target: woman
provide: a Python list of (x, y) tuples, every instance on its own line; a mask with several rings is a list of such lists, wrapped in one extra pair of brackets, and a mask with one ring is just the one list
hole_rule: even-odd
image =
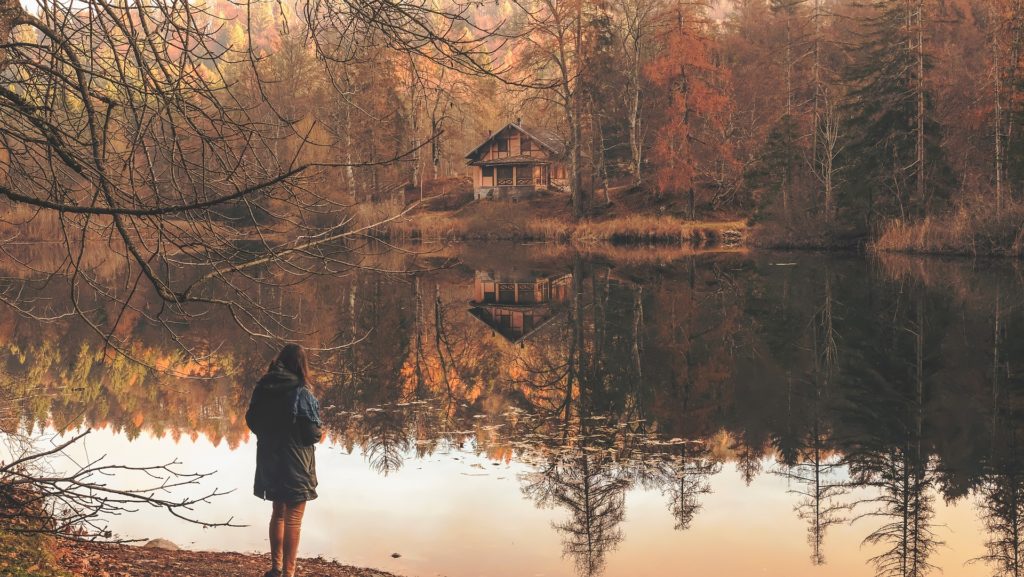
[(272, 567), (263, 577), (294, 577), (301, 523), (307, 501), (316, 499), (315, 444), (322, 439), (322, 424), (319, 417), (318, 402), (307, 387), (309, 376), (305, 351), (297, 344), (288, 344), (281, 351), (266, 373), (257, 383), (246, 414), (247, 425), (257, 438), (257, 458), (254, 487), (255, 496), (274, 502), (269, 531), (271, 546)]

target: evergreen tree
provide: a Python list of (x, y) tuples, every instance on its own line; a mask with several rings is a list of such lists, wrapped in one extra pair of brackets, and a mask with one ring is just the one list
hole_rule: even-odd
[(849, 175), (844, 193), (846, 208), (854, 219), (861, 219), (869, 229), (878, 218), (917, 218), (935, 209), (948, 197), (951, 177), (940, 146), (940, 128), (934, 116), (933, 98), (926, 80), (930, 60), (925, 45), (926, 10), (924, 1), (875, 0), (863, 20), (863, 41), (856, 49), (846, 75), (851, 86), (846, 107), (848, 141), (843, 160)]
[(772, 128), (755, 161), (745, 175), (745, 181), (759, 212), (772, 211), (782, 218), (786, 223), (790, 222), (793, 199), (793, 184), (795, 173), (802, 160), (799, 128), (796, 119), (790, 115), (784, 115)]
[(1019, 97), (1024, 93), (1024, 74), (1020, 74), (1020, 68), (1024, 66), (1024, 62), (1019, 62), (1009, 75), (1013, 85), (1011, 92), (1012, 98), (1008, 105), (1008, 126), (1003, 129), (1006, 137), (1006, 160), (1005, 173), (1010, 193), (1016, 195), (1019, 199), (1024, 193), (1020, 188), (1024, 178), (1024, 140), (1019, 132), (1024, 125), (1024, 98)]
[(1005, 0), (993, 6), (1002, 15), (1003, 21), (996, 24), (995, 36), (1003, 38), (1001, 42), (997, 42), (996, 49), (1005, 51), (1000, 56), (1003, 61), (997, 63), (997, 74), (1001, 75), (1005, 93), (998, 95), (1006, 102), (999, 107), (1006, 110), (997, 110), (997, 114), (1004, 115), (997, 124), (997, 130), (1001, 131), (1000, 137), (1005, 147), (1005, 159), (1001, 164), (997, 154), (997, 169), (1002, 168), (1008, 193), (1019, 199), (1024, 192), (1020, 188), (1020, 183), (1024, 181), (1024, 140), (1019, 133), (1024, 123), (1024, 74), (1024, 56), (1021, 49), (1024, 44), (1024, 0)]

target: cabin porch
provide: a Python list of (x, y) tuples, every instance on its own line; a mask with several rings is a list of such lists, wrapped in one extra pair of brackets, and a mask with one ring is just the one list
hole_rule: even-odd
[(505, 162), (489, 161), (481, 162), (476, 167), (474, 182), (475, 199), (490, 198), (519, 198), (530, 195), (538, 190), (548, 187), (551, 183), (551, 172), (549, 164), (532, 162), (528, 163), (508, 163), (508, 159), (501, 159)]

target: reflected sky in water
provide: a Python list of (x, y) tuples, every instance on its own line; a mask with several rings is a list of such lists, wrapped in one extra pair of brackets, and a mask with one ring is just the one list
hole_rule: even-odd
[[(302, 555), (336, 558), (347, 564), (377, 568), (410, 576), (495, 577), (574, 575), (574, 560), (562, 558), (562, 535), (552, 526), (565, 520), (563, 509), (541, 509), (524, 502), (520, 487), (534, 469), (521, 463), (496, 464), (467, 448), (412, 460), (408, 467), (384, 477), (371, 470), (359, 452), (348, 454), (339, 446), (321, 445), (317, 452), (322, 496), (310, 505), (304, 522)], [(620, 526), (625, 537), (610, 555), (603, 574), (613, 576), (721, 575), (866, 576), (873, 573), (864, 563), (873, 549), (860, 547), (867, 521), (837, 527), (830, 533), (828, 565), (813, 566), (808, 556), (804, 525), (792, 512), (796, 500), (783, 477), (762, 474), (747, 487), (737, 470), (727, 466), (714, 480), (714, 490), (703, 499), (703, 509), (687, 532), (676, 531), (661, 490), (637, 488), (627, 491), (625, 498), (626, 517)], [(155, 462), (153, 457), (174, 452), (190, 470), (218, 470), (207, 486), (240, 488), (204, 510), (206, 517), (220, 520), (229, 515), (250, 527), (208, 530), (172, 519), (159, 511), (143, 511), (113, 520), (112, 527), (121, 534), (144, 538), (169, 537), (189, 549), (261, 551), (267, 547), (264, 526), (270, 507), (251, 496), (249, 488), (256, 445), (249, 442), (230, 452), (203, 439), (175, 444), (146, 435), (132, 441), (106, 431), (95, 431), (84, 446), (93, 456), (102, 453), (139, 462)], [(936, 553), (936, 563), (954, 575), (989, 575), (983, 565), (963, 565), (983, 547), (983, 533), (970, 502), (953, 507), (940, 506), (936, 521), (947, 546)]]
[[(388, 256), (390, 270), (457, 259), (461, 264), (410, 276), (362, 274), (259, 295), (306, 323), (315, 340), (357, 344), (317, 357), (318, 389), (330, 438), (317, 449), (321, 498), (308, 508), (302, 552), (415, 576), (516, 576), (823, 575), (1010, 575), (1024, 550), (1024, 455), (1020, 450), (1024, 381), (1014, 361), (1024, 354), (1024, 300), (1019, 271), (1009, 265), (898, 258), (874, 260), (806, 254), (737, 254), (599, 258), (560, 248), (466, 247), (424, 263), (407, 254)], [(264, 550), (268, 506), (250, 495), (255, 448), (241, 419), (253, 384), (273, 351), (239, 337), (223, 319), (196, 320), (184, 334), (190, 346), (210, 353), (200, 360), (180, 355), (159, 330), (135, 319), (123, 328), (135, 356), (161, 370), (139, 366), (105, 351), (72, 321), (46, 325), (5, 317), (6, 367), (0, 389), (24, 401), (0, 417), (8, 430), (97, 429), (80, 449), (133, 463), (178, 458), (188, 470), (218, 470), (210, 485), (237, 490), (202, 511), (211, 521), (233, 517), (249, 528), (205, 530), (145, 511), (111, 520), (112, 527), (125, 537), (166, 537), (192, 549)]]

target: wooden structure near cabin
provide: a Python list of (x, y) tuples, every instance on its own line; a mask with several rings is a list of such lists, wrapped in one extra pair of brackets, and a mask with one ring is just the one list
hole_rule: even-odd
[(502, 274), (478, 270), (475, 276), (474, 296), (469, 313), (512, 344), (519, 344), (558, 315), (557, 305), (568, 300), (571, 292), (572, 274), (566, 274), (555, 277), (537, 277), (532, 275)]
[(567, 174), (564, 159), (564, 148), (559, 137), (550, 130), (524, 127), (517, 121), (492, 134), (483, 142), (465, 156), (471, 168), (475, 199), (511, 198), (515, 199), (530, 195), (539, 189), (567, 187)]

